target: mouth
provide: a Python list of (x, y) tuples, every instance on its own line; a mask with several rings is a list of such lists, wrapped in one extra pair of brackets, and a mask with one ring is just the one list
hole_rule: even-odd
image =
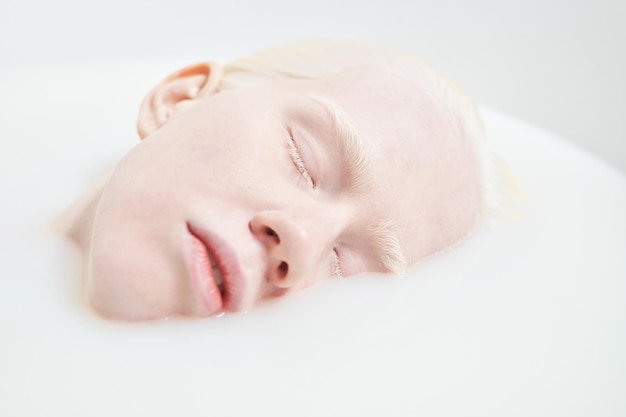
[(188, 223), (187, 228), (189, 238), (187, 248), (187, 267), (190, 275), (192, 292), (196, 302), (198, 313), (203, 316), (211, 316), (218, 315), (226, 311), (239, 311), (243, 292), (243, 278), (237, 257), (233, 249), (218, 236)]

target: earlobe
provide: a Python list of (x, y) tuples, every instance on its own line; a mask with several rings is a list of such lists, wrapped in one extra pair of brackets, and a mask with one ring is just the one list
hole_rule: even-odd
[(138, 132), (142, 140), (162, 126), (186, 105), (191, 104), (194, 99), (214, 93), (222, 79), (223, 70), (221, 65), (216, 63), (202, 63), (184, 68), (169, 76), (150, 91), (142, 103), (137, 123)]

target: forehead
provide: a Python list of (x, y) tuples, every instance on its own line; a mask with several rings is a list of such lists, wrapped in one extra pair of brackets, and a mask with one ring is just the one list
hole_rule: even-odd
[(407, 150), (421, 148), (421, 155), (425, 151), (424, 146), (433, 145), (432, 141), (427, 139), (447, 133), (449, 125), (446, 121), (446, 113), (442, 102), (436, 98), (432, 81), (418, 73), (410, 76), (392, 71), (385, 67), (361, 67), (344, 71), (337, 75), (311, 81), (307, 87), (314, 93), (318, 92), (328, 97), (344, 111), (361, 134), (373, 157), (386, 156), (390, 153), (396, 153), (400, 156), (406, 155)]

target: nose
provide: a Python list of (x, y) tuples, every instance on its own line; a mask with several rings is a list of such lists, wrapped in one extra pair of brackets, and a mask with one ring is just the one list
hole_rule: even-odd
[(308, 277), (319, 274), (341, 229), (340, 224), (336, 216), (324, 218), (317, 213), (307, 212), (301, 210), (297, 213), (280, 210), (270, 210), (257, 213), (249, 223), (250, 230), (266, 249), (268, 256), (266, 279), (274, 285), (281, 288), (289, 288), (296, 285)]

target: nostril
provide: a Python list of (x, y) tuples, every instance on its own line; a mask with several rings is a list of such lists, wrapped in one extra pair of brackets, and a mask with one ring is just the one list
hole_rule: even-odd
[(280, 279), (284, 279), (287, 275), (289, 267), (287, 263), (283, 261), (279, 264), (278, 269)]
[(276, 241), (276, 243), (280, 243), (280, 239), (278, 235), (272, 228), (268, 227), (267, 226), (265, 231), (268, 236), (273, 237)]

